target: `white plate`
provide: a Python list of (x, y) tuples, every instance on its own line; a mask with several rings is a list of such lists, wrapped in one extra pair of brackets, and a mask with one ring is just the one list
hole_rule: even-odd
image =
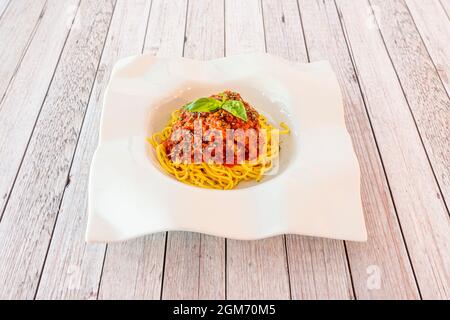
[[(360, 197), (360, 173), (358, 163), (344, 121), (342, 99), (338, 83), (329, 63), (324, 61), (310, 64), (298, 64), (265, 54), (251, 54), (202, 62), (182, 58), (166, 59), (145, 55), (131, 57), (119, 61), (114, 68), (104, 101), (99, 144), (93, 159), (90, 172), (87, 241), (104, 242), (119, 241), (151, 233), (172, 230), (192, 231), (236, 239), (256, 239), (287, 233), (360, 241), (365, 241), (367, 237)], [(278, 172), (266, 177), (259, 183), (241, 184), (238, 189), (225, 191), (192, 187), (179, 182), (162, 171), (146, 139), (153, 132), (160, 131), (168, 120), (171, 111), (197, 98), (219, 92), (226, 89), (236, 91), (274, 124), (284, 121), (290, 126), (292, 134), (281, 139), (281, 158)]]

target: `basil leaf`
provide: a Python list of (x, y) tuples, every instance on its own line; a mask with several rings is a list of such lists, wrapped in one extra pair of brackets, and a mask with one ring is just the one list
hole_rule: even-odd
[(237, 117), (245, 121), (247, 121), (247, 115), (246, 110), (243, 103), (241, 101), (233, 100), (227, 100), (222, 104), (222, 108), (236, 117)]
[(192, 102), (185, 107), (186, 110), (192, 112), (211, 112), (215, 111), (221, 107), (222, 102), (212, 98), (200, 98)]

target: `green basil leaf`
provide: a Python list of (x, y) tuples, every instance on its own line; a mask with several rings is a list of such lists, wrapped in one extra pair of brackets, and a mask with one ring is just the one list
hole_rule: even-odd
[(192, 102), (185, 107), (186, 110), (192, 112), (212, 112), (218, 110), (221, 106), (222, 102), (212, 98), (200, 98)]
[(247, 121), (247, 115), (246, 110), (243, 103), (241, 101), (233, 100), (227, 100), (222, 104), (222, 108), (236, 117), (237, 117), (245, 121)]

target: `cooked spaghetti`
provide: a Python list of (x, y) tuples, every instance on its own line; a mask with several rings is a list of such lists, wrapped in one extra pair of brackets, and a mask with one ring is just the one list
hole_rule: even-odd
[[(268, 123), (267, 119), (242, 99), (237, 92), (226, 91), (208, 98), (201, 98), (173, 112), (167, 126), (160, 132), (154, 133), (148, 140), (155, 150), (156, 156), (163, 169), (180, 181), (193, 186), (216, 189), (233, 189), (242, 181), (253, 180), (260, 181), (265, 173), (271, 169), (275, 160), (279, 155), (278, 134), (287, 134), (291, 131), (286, 124), (280, 123), (282, 130), (276, 129)], [(237, 135), (230, 138), (229, 132), (246, 132), (244, 136)], [(251, 134), (247, 135), (247, 132), (254, 133), (253, 140)], [(197, 136), (200, 131), (202, 136)]]

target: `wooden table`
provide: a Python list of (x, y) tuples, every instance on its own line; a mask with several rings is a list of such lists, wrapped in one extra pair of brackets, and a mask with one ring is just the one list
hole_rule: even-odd
[[(106, 299), (115, 298), (174, 299), (191, 298), (221, 299), (260, 298), (293, 299), (450, 299), (450, 293), (450, 19), (450, 0), (261, 0), (66, 0), (0, 0), (0, 298), (37, 299)], [(256, 241), (238, 241), (185, 232), (161, 233), (118, 244), (85, 244), (88, 168), (97, 142), (102, 97), (113, 65), (119, 58), (144, 52), (160, 56), (182, 56), (198, 59), (209, 59), (243, 53), (264, 51), (300, 62), (328, 59), (338, 76), (344, 96), (346, 121), (361, 167), (362, 197), (369, 239), (366, 243), (360, 243), (287, 235)]]

